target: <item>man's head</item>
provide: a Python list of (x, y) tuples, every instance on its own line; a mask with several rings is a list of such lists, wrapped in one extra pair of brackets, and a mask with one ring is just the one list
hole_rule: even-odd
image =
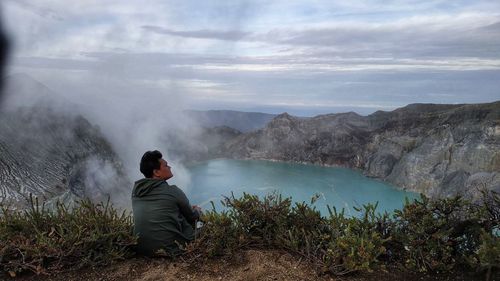
[(173, 177), (173, 175), (167, 162), (163, 158), (162, 160), (162, 155), (159, 151), (155, 150), (156, 151), (148, 151), (142, 156), (140, 164), (140, 169), (141, 173), (143, 173), (146, 178), (152, 178), (165, 180), (169, 179)]

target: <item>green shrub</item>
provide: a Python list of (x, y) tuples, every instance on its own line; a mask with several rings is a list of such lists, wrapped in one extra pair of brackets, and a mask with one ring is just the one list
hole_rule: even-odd
[(289, 198), (284, 199), (279, 195), (273, 194), (266, 196), (262, 201), (257, 196), (244, 193), (242, 197), (236, 199), (233, 195), (224, 199), (221, 204), (227, 209), (218, 213), (215, 208), (203, 214), (202, 219), (204, 223), (203, 229), (200, 236), (192, 243), (187, 246), (187, 259), (192, 260), (196, 258), (207, 258), (226, 254), (230, 254), (240, 249), (248, 247), (261, 248), (271, 248), (276, 247), (276, 238), (285, 228), (291, 201)]
[(218, 214), (215, 210), (206, 213), (203, 218), (205, 225), (200, 238), (188, 246), (188, 258), (209, 257), (226, 253), (232, 253), (239, 249), (247, 247), (267, 249), (271, 248), (287, 250), (305, 257), (321, 271), (337, 274), (342, 274), (362, 270), (371, 270), (377, 266), (378, 262), (377, 258), (385, 252), (384, 244), (387, 240), (379, 230), (380, 220), (387, 220), (387, 215), (381, 216), (375, 215), (376, 205), (368, 205), (358, 211), (362, 212), (362, 219), (344, 217), (344, 212), (338, 213), (334, 210), (329, 218), (322, 217), (319, 211), (303, 202), (297, 203), (291, 208), (291, 198), (283, 198), (279, 195), (273, 194), (265, 196), (262, 200), (254, 195), (244, 194), (241, 198), (229, 197), (224, 200), (223, 204), (227, 209)]
[(481, 233), (481, 238), (482, 242), (478, 250), (479, 262), (482, 270), (487, 270), (487, 276), (488, 274), (487, 280), (490, 280), (489, 276), (490, 276), (492, 269), (500, 269), (500, 237), (492, 235), (493, 234), (487, 232), (483, 230)]
[(398, 254), (398, 258), (410, 269), (425, 272), (449, 272), (459, 267), (477, 268), (480, 261), (477, 252), (481, 244), (483, 232), (492, 234), (494, 228), (498, 227), (498, 219), (494, 217), (500, 209), (490, 202), (498, 202), (498, 194), (491, 192), (486, 192), (482, 201), (478, 203), (473, 203), (459, 196), (434, 200), (428, 198), (422, 195), (420, 199), (412, 202), (407, 201), (402, 210), (395, 210), (394, 218), (396, 226), (392, 233), (397, 244), (394, 252)]
[(28, 210), (20, 211), (12, 211), (2, 206), (2, 213), (0, 217), (0, 271), (8, 272), (12, 275), (27, 270), (38, 274), (42, 273), (55, 272), (62, 269), (76, 268), (88, 266), (106, 265), (125, 258), (133, 254), (131, 247), (137, 242), (132, 233), (132, 218), (124, 212), (120, 214), (111, 206), (107, 203), (94, 204), (88, 200), (80, 201), (72, 210), (61, 204), (57, 204), (54, 210), (47, 210), (44, 205), (38, 205), (38, 200), (31, 197), (31, 206)]
[[(220, 256), (230, 256), (245, 248), (268, 249), (280, 249), (302, 256), (320, 272), (341, 275), (359, 271), (370, 271), (389, 266), (401, 266), (405, 269), (435, 273), (449, 273), (460, 268), (487, 272), (488, 277), (500, 267), (500, 196), (494, 192), (484, 192), (482, 200), (474, 203), (461, 197), (432, 200), (424, 196), (411, 202), (407, 200), (403, 208), (395, 211), (393, 215), (376, 213), (377, 204), (369, 204), (356, 209), (358, 216), (346, 216), (343, 208), (339, 213), (335, 208), (329, 208), (329, 215), (325, 217), (313, 206), (304, 202), (292, 204), (291, 198), (283, 198), (277, 194), (270, 194), (261, 199), (257, 195), (244, 194), (241, 198), (228, 197), (223, 200), (224, 211), (217, 212), (215, 208), (203, 214), (204, 227), (193, 243), (188, 244), (183, 258), (189, 262)], [(46, 273), (85, 266), (105, 265), (132, 255), (136, 238), (132, 234), (132, 219), (127, 213), (120, 214), (108, 204), (93, 204), (86, 199), (71, 210), (60, 204), (52, 211), (47, 210), (35, 200), (27, 211), (10, 211), (4, 208), (0, 221), (0, 271), (14, 273), (28, 270), (37, 273)]]
[(395, 239), (402, 244), (401, 257), (409, 268), (421, 271), (449, 271), (454, 265), (456, 261), (454, 256), (456, 241), (450, 236), (453, 229), (453, 225), (456, 224), (454, 213), (464, 205), (461, 198), (446, 199), (438, 201), (432, 201), (427, 198), (422, 196), (420, 201), (416, 199), (412, 204), (407, 201), (402, 210), (396, 210), (394, 216), (398, 225), (398, 230), (395, 234)]
[(215, 206), (213, 210), (204, 213), (202, 219), (205, 223), (201, 235), (196, 235), (195, 241), (187, 245), (186, 251), (188, 256), (192, 258), (197, 258), (201, 257), (206, 258), (211, 258), (217, 256), (230, 255), (245, 245), (245, 240), (244, 242), (241, 228), (238, 228), (226, 210), (219, 213), (215, 211)]
[(490, 280), (492, 270), (500, 270), (500, 197), (498, 193), (483, 191), (481, 204), (476, 205), (478, 217), (483, 226), (480, 231), (480, 240), (481, 242), (477, 251), (477, 255), (476, 266), (481, 270), (487, 270), (487, 275), (486, 280)]
[(276, 246), (276, 238), (278, 234), (283, 232), (287, 227), (287, 220), (290, 212), (291, 198), (287, 198), (283, 199), (282, 196), (274, 193), (266, 196), (261, 200), (255, 195), (244, 193), (242, 197), (236, 199), (233, 194), (231, 197), (226, 197), (224, 201), (224, 206), (228, 208), (228, 212), (236, 227), (242, 231), (246, 242), (255, 246), (261, 246), (272, 247)]
[(282, 227), (281, 231), (277, 232), (276, 243), (278, 246), (298, 253), (309, 258), (315, 257), (322, 248), (322, 244), (326, 241), (328, 233), (326, 231), (326, 221), (315, 208), (311, 207), (304, 202), (300, 203), (296, 203), (288, 212), (287, 217), (285, 217), (286, 222)]
[(379, 266), (379, 256), (386, 254), (386, 249), (385, 244), (391, 239), (385, 235), (379, 225), (384, 225), (388, 218), (388, 214), (377, 215), (376, 210), (377, 205), (368, 204), (363, 206), (363, 208), (356, 208), (354, 209), (362, 215), (359, 217), (345, 217), (343, 212), (337, 213), (335, 208), (330, 211), (330, 216), (328, 222), (330, 226), (330, 240), (327, 246), (325, 255), (323, 258), (325, 265), (331, 273), (340, 274), (344, 274), (357, 271), (371, 271)]
[(461, 197), (432, 200), (424, 196), (412, 202), (407, 201), (402, 210), (395, 210), (392, 219), (387, 213), (381, 214), (376, 212), (377, 204), (369, 204), (356, 209), (359, 215), (350, 217), (345, 215), (344, 210), (338, 212), (335, 208), (329, 209), (329, 217), (324, 217), (313, 207), (304, 202), (291, 205), (291, 199), (272, 194), (261, 199), (254, 195), (245, 194), (240, 198), (231, 197), (224, 200), (225, 211), (218, 213), (214, 210), (205, 215), (205, 230), (197, 241), (189, 246), (200, 258), (231, 253), (245, 247), (283, 249), (304, 257), (317, 267), (320, 272), (341, 275), (358, 271), (369, 271), (389, 265), (401, 265), (411, 270), (448, 273), (460, 267), (474, 269), (493, 269), (497, 267), (498, 231), (498, 224), (499, 205), (498, 194), (488, 191), (481, 202), (473, 203)]

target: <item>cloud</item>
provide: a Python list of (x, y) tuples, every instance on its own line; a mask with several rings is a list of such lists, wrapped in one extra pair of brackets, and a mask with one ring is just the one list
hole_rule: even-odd
[[(227, 109), (276, 113), (287, 112), (301, 116), (350, 111), (366, 114), (379, 110), (388, 110), (416, 102), (439, 103), (469, 103), (488, 102), (500, 99), (500, 1), (463, 0), (453, 1), (388, 0), (378, 4), (371, 0), (349, 1), (238, 1), (150, 0), (146, 5), (132, 0), (108, 0), (104, 6), (100, 0), (54, 0), (26, 1), (7, 0), (2, 2), (3, 19), (14, 44), (9, 73), (26, 73), (55, 91), (54, 99), (72, 106), (58, 106), (72, 112), (79, 112), (101, 128), (123, 160), (130, 178), (140, 178), (136, 163), (145, 150), (160, 149), (171, 157), (172, 145), (167, 136), (174, 132), (186, 142), (194, 138), (199, 128), (181, 113), (183, 109)], [(175, 164), (177, 184), (186, 186), (190, 176), (179, 166)], [(20, 102), (36, 103), (35, 98)]]
[(86, 60), (73, 59), (63, 58), (58, 58), (36, 57), (18, 57), (13, 59), (13, 63), (18, 67), (31, 68), (50, 69), (71, 70), (87, 70), (91, 69), (95, 62)]
[(14, 1), (10, 0), (6, 0), (24, 9), (33, 13), (34, 14), (43, 18), (54, 20), (59, 20), (57, 21), (63, 20), (63, 17), (58, 13), (55, 10), (31, 3), (31, 2), (23, 0), (16, 0)]
[[(350, 2), (294, 1), (223, 1), (200, 3), (196, 1), (175, 2), (154, 0), (149, 5), (139, 5), (133, 1), (112, 0), (105, 6), (98, 0), (68, 2), (57, 0), (36, 4), (64, 17), (64, 22), (41, 16), (11, 0), (6, 2), (6, 19), (17, 43), (10, 72), (25, 72), (62, 92), (83, 95), (99, 96), (103, 99), (116, 100), (126, 96), (150, 94), (158, 98), (174, 94), (185, 99), (185, 106), (196, 105), (198, 109), (231, 106), (235, 109), (244, 103), (264, 108), (266, 104), (276, 106), (295, 106), (307, 102), (316, 105), (334, 100), (336, 104), (392, 106), (395, 99), (398, 105), (411, 102), (490, 101), (499, 98), (498, 94), (500, 61), (500, 4), (496, 1), (389, 1), (379, 5), (367, 0)], [(486, 75), (484, 79), (477, 74)]]
[(157, 26), (151, 26), (147, 25), (141, 27), (145, 30), (160, 34), (183, 37), (191, 38), (212, 39), (220, 40), (237, 41), (242, 39), (246, 37), (252, 33), (236, 30), (227, 31), (207, 30), (208, 29), (189, 31), (177, 31)]
[(387, 23), (342, 23), (326, 27), (313, 27), (300, 30), (273, 30), (261, 36), (262, 40), (284, 45), (315, 48), (321, 48), (325, 55), (329, 53), (338, 57), (386, 57), (407, 58), (430, 57), (500, 57), (496, 50), (500, 49), (500, 17), (475, 14), (463, 14), (463, 15), (440, 17), (418, 17)]
[[(70, 100), (75, 100), (103, 119), (110, 113), (102, 109), (109, 105), (117, 106), (125, 113), (150, 100), (164, 101), (161, 107), (169, 108), (174, 104), (177, 109), (197, 108), (202, 109), (264, 110), (271, 113), (286, 111), (303, 115), (351, 110), (366, 114), (379, 109), (390, 109), (417, 102), (452, 103), (488, 102), (499, 98), (497, 89), (500, 78), (500, 60), (484, 59), (431, 59), (349, 58), (322, 57), (309, 54), (302, 56), (237, 57), (209, 56), (160, 53), (124, 54), (108, 53), (86, 53), (87, 60), (76, 60), (25, 58), (18, 63), (18, 71), (26, 71), (65, 95)], [(127, 120), (125, 115), (115, 118)]]

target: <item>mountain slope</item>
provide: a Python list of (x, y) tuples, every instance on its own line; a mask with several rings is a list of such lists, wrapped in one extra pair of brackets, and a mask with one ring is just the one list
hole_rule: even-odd
[(0, 113), (0, 200), (19, 206), (27, 204), (27, 199), (30, 193), (46, 200), (54, 199), (59, 196), (63, 198), (84, 196), (101, 200), (108, 194), (118, 189), (123, 185), (129, 186), (128, 180), (123, 173), (122, 168), (108, 142), (104, 139), (99, 130), (82, 117), (63, 115), (42, 107), (33, 107)]
[(267, 159), (329, 165), (338, 165), (353, 168), (362, 169), (367, 175), (383, 179), (398, 186), (432, 196), (445, 196), (461, 192), (470, 192), (477, 195), (477, 189), (484, 187), (500, 191), (500, 102), (486, 104), (456, 105), (414, 104), (389, 112), (377, 112), (368, 116), (362, 116), (352, 113), (322, 115), (307, 119), (294, 117), (285, 113), (277, 116), (263, 129), (241, 135), (225, 144), (225, 157), (235, 158)]

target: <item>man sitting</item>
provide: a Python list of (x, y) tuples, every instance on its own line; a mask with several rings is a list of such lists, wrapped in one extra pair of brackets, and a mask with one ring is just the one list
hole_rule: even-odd
[(190, 206), (189, 201), (183, 191), (174, 185), (170, 185), (165, 181), (173, 177), (170, 165), (162, 158), (162, 154), (156, 150), (154, 151), (147, 151), (143, 156), (140, 163), (140, 171), (144, 174), (145, 178), (135, 182), (132, 194), (132, 201), (134, 225), (134, 234), (138, 236), (138, 253), (150, 256), (161, 254), (176, 255), (182, 252), (178, 245), (182, 245), (194, 239), (194, 229), (192, 225), (199, 219), (201, 209), (197, 206)]

